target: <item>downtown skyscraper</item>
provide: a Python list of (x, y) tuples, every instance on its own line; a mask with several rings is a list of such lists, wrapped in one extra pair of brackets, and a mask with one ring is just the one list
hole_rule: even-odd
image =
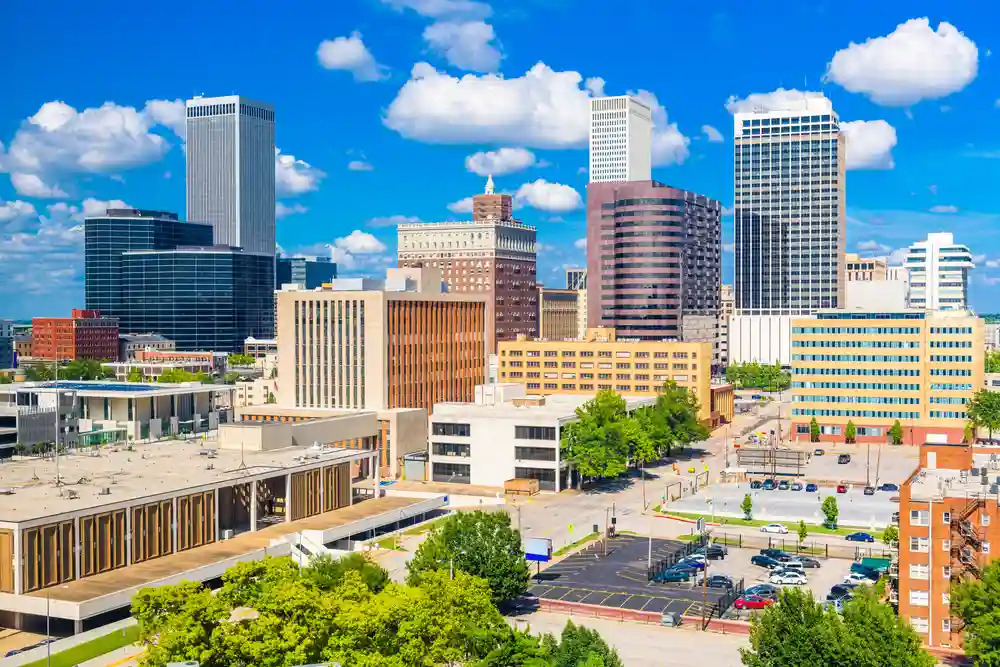
[(275, 255), (275, 114), (272, 106), (237, 96), (211, 98), (197, 97), (186, 102), (186, 160), (187, 220), (212, 224), (215, 244), (242, 248), (245, 252)]
[(734, 222), (735, 230), (734, 286), (735, 314), (730, 329), (730, 354), (732, 362), (753, 361), (790, 364), (791, 318), (845, 305), (845, 149), (839, 119), (825, 95), (806, 92), (800, 99), (790, 102), (787, 109), (756, 110), (734, 114)]

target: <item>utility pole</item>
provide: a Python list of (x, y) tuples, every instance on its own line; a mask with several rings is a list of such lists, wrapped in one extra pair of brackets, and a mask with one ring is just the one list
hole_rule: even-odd
[(866, 462), (866, 486), (871, 486), (870, 467), (870, 450), (871, 444), (869, 441), (867, 445)]
[[(55, 397), (55, 441), (54, 446), (55, 468), (56, 486), (58, 487), (61, 483), (59, 471), (59, 457), (60, 416), (60, 394), (58, 382), (58, 372), (59, 370), (58, 359), (57, 357), (54, 361)], [(58, 357), (57, 353), (53, 356)], [(56, 352), (58, 348), (56, 345)]]

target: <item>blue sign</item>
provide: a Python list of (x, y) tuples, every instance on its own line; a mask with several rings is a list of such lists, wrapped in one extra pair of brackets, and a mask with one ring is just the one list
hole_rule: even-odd
[(552, 556), (552, 543), (550, 538), (525, 538), (525, 554), (527, 561), (548, 562)]

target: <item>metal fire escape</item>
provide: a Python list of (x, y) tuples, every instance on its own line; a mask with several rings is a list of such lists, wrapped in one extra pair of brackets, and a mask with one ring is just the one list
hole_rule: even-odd
[(979, 578), (981, 573), (979, 559), (983, 541), (983, 533), (971, 522), (972, 515), (985, 505), (985, 497), (970, 498), (962, 511), (952, 516), (951, 521), (951, 544), (952, 580), (959, 583), (967, 574)]

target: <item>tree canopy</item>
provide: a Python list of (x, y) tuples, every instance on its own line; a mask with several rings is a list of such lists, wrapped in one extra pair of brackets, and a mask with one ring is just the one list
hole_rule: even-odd
[(99, 380), (114, 377), (114, 372), (110, 369), (104, 367), (100, 361), (89, 359), (76, 359), (69, 362), (64, 368), (60, 369), (59, 374), (59, 379), (80, 380)]
[(994, 432), (1000, 430), (1000, 393), (985, 389), (979, 389), (967, 405), (967, 414), (970, 421), (978, 428), (987, 429), (991, 440)]
[(779, 364), (760, 364), (756, 362), (733, 364), (727, 367), (725, 375), (728, 381), (742, 388), (757, 388), (769, 391), (779, 391), (787, 389), (790, 385), (790, 374), (784, 372)]
[(255, 358), (251, 355), (239, 353), (228, 354), (227, 361), (228, 366), (253, 366), (256, 362)]
[(504, 512), (457, 512), (433, 527), (429, 535), (420, 545), (408, 565), (409, 574), (408, 582), (418, 586), (429, 571), (443, 570), (446, 574), (452, 569), (482, 578), (489, 586), (493, 602), (497, 603), (517, 598), (527, 590), (530, 577), (530, 573), (519, 533), (512, 528), (510, 515)]
[(980, 578), (967, 580), (951, 588), (951, 601), (953, 613), (964, 623), (964, 640), (963, 647), (966, 655), (972, 658), (977, 667), (1000, 665), (1000, 561), (994, 560), (984, 567)]
[(855, 667), (933, 667), (937, 661), (923, 649), (921, 639), (905, 620), (898, 617), (891, 607), (879, 600), (880, 590), (861, 586), (853, 599), (845, 604), (842, 616), (813, 599), (811, 592), (792, 588), (783, 590), (778, 604), (770, 607), (751, 620), (750, 648), (740, 650), (742, 661), (747, 667), (839, 667), (846, 664)]
[(163, 370), (157, 381), (160, 383), (174, 383), (197, 382), (204, 384), (212, 383), (211, 376), (203, 372), (195, 373), (179, 368), (169, 368)]
[(384, 573), (373, 577), (379, 569), (357, 553), (338, 560), (318, 558), (302, 569), (287, 556), (236, 565), (223, 574), (223, 584), (216, 594), (195, 582), (143, 589), (133, 599), (132, 613), (139, 623), (139, 640), (148, 650), (140, 660), (143, 667), (164, 667), (168, 662), (198, 661), (205, 667), (252, 665), (256, 667), (287, 667), (336, 661), (354, 667), (427, 667), (459, 664), (482, 667), (621, 667), (621, 661), (596, 632), (568, 623), (560, 639), (548, 635), (540, 637), (511, 629), (492, 603), (488, 583), (457, 568), (452, 579), (447, 570), (425, 570), (416, 585), (389, 583)]
[(995, 373), (1000, 372), (1000, 350), (987, 350), (984, 357), (985, 372), (990, 373)]

